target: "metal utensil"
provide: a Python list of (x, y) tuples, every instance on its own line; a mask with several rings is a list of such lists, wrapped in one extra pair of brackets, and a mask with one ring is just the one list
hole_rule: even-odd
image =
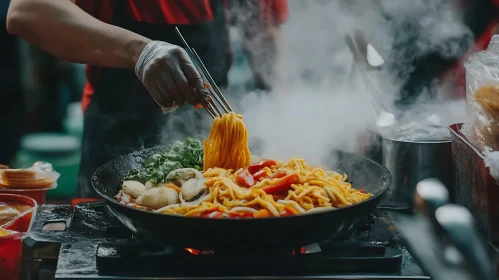
[[(335, 165), (337, 169), (348, 174), (355, 186), (364, 188), (373, 195), (367, 200), (357, 203), (352, 207), (345, 207), (317, 213), (284, 217), (259, 219), (211, 219), (162, 214), (137, 209), (117, 202), (115, 196), (121, 188), (123, 175), (133, 169), (140, 168), (144, 159), (153, 154), (163, 151), (164, 147), (158, 147), (139, 151), (116, 158), (97, 169), (92, 178), (92, 185), (97, 194), (104, 199), (109, 208), (112, 215), (116, 217), (128, 228), (139, 235), (158, 240), (166, 244), (171, 244), (172, 240), (177, 247), (202, 249), (239, 248), (244, 249), (257, 247), (262, 248), (293, 248), (341, 237), (348, 233), (353, 226), (375, 210), (383, 195), (390, 184), (391, 176), (385, 168), (373, 161), (355, 154), (342, 152), (332, 155), (338, 159)], [(287, 232), (276, 239), (276, 234)], [(183, 230), (172, 230), (174, 228)]]
[(428, 178), (435, 178), (441, 181), (446, 187), (453, 186), (452, 160), (451, 145), (450, 141), (413, 141), (415, 142), (402, 141), (382, 136), (382, 148), (381, 163), (389, 170), (392, 175), (393, 180), (386, 197), (382, 203), (382, 207), (394, 209), (411, 209), (417, 184), (421, 181)]
[[(186, 41), (177, 27), (175, 27), (175, 31), (184, 45), (187, 52), (191, 57), (194, 61), (202, 77), (205, 82), (205, 86), (210, 94), (210, 98), (202, 105), (212, 118), (221, 117), (225, 113), (233, 112), (231, 107), (216, 84), (209, 72), (194, 49), (191, 48)], [(216, 103), (212, 101), (215, 99)]]
[(345, 35), (345, 39), (346, 43), (353, 55), (352, 69), (350, 73), (350, 80), (354, 76), (357, 68), (363, 76), (362, 78), (367, 88), (371, 93), (373, 97), (373, 106), (378, 114), (379, 116), (377, 123), (378, 127), (387, 127), (393, 125), (396, 121), (395, 115), (387, 111), (381, 96), (382, 96), (382, 92), (373, 81), (368, 72), (370, 70), (379, 69), (384, 63), (384, 61), (379, 54), (371, 44), (369, 44), (362, 32), (359, 30), (354, 30), (353, 40), (350, 34)]
[[(489, 280), (488, 275), (483, 279), (481, 271), (490, 271), (491, 264), (483, 247), (473, 252), (466, 252), (461, 250), (463, 241), (473, 239), (472, 244), (468, 244), (468, 250), (475, 246), (475, 242), (483, 246), (474, 229), (471, 216), (467, 210), (460, 206), (448, 204), (449, 195), (445, 187), (440, 181), (433, 179), (426, 179), (417, 184), (414, 200), (415, 209), (418, 215), (407, 215), (403, 220), (399, 220), (396, 224), (408, 246), (410, 252), (417, 259), (431, 279), (440, 280), (475, 280), (482, 279)], [(471, 257), (486, 264), (482, 268), (469, 266)], [(469, 233), (464, 235), (459, 234), (463, 230)]]
[(436, 210), (435, 215), (436, 220), (444, 231), (449, 240), (458, 250), (463, 256), (465, 260), (464, 263), (468, 269), (470, 274), (474, 276), (476, 280), (491, 280), (496, 279), (492, 263), (488, 255), (487, 250), (476, 229), (474, 219), (470, 212), (462, 206), (454, 204), (450, 204), (441, 207)]
[(434, 178), (429, 178), (421, 181), (416, 185), (416, 192), (414, 198), (414, 206), (416, 210), (432, 220), (434, 218), (435, 212), (438, 208), (445, 205), (449, 203), (449, 193), (446, 187), (442, 183), (442, 182)]

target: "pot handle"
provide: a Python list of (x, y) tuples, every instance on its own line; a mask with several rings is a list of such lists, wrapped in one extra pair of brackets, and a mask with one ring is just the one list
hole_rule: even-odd
[(416, 211), (419, 212), (431, 220), (434, 225), (437, 224), (434, 217), (436, 210), (440, 207), (449, 203), (449, 194), (447, 188), (437, 179), (430, 178), (420, 181), (416, 186), (416, 190), (414, 200), (414, 206)]
[(450, 243), (460, 252), (464, 259), (464, 263), (470, 274), (474, 276), (474, 279), (481, 280), (492, 280), (497, 279), (494, 268), (488, 254), (487, 248), (477, 232), (474, 219), (470, 212), (465, 207), (454, 204), (448, 204), (437, 209), (435, 213), (435, 219), (444, 233)]

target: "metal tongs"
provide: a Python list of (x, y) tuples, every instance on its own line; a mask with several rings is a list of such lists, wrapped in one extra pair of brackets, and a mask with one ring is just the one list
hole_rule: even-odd
[[(381, 90), (377, 87), (376, 83), (372, 81), (368, 72), (369, 70), (378, 69), (384, 62), (384, 61), (369, 43), (362, 32), (359, 30), (355, 30), (353, 37), (349, 34), (345, 34), (345, 41), (353, 56), (352, 67), (349, 78), (352, 79), (354, 75), (359, 70), (366, 87), (371, 93), (373, 97), (373, 102), (371, 103), (379, 116), (377, 123), (378, 127), (385, 127), (393, 125), (396, 120), (395, 116), (391, 113), (387, 111), (381, 96), (383, 95)], [(376, 62), (371, 61), (369, 54), (369, 49), (379, 57)]]
[[(198, 55), (195, 50), (190, 47), (186, 41), (177, 27), (175, 27), (175, 31), (184, 45), (187, 52), (191, 57), (194, 61), (201, 75), (209, 94), (208, 98), (201, 104), (210, 115), (212, 118), (221, 117), (223, 114), (233, 112), (231, 107), (225, 98), (206, 68)], [(212, 101), (215, 99), (216, 103)]]
[(493, 266), (489, 257), (487, 247), (476, 229), (474, 219), (469, 211), (461, 205), (449, 204), (449, 194), (446, 188), (441, 182), (434, 179), (425, 179), (417, 184), (414, 202), (415, 210), (420, 214), (413, 223), (418, 227), (405, 228), (399, 227), (405, 236), (406, 240), (413, 249), (413, 253), (419, 257), (420, 261), (432, 278), (437, 280), (493, 280), (497, 279)]

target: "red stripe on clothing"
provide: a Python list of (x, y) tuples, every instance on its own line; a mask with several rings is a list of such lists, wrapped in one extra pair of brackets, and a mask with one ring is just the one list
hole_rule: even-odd
[[(464, 64), (466, 61), (473, 53), (487, 49), (489, 43), (491, 39), (497, 33), (499, 26), (499, 18), (490, 23), (486, 30), (481, 36), (477, 38), (474, 45), (460, 58), (458, 60), (452, 68), (441, 75), (441, 78), (445, 79), (445, 77), (452, 77), (454, 80), (455, 86), (457, 90), (456, 95), (462, 97), (466, 96), (466, 70)], [(499, 6), (499, 0), (493, 0), (498, 2)]]
[[(213, 20), (213, 16), (209, 0), (128, 0), (130, 10), (129, 19), (154, 24), (198, 24), (208, 22)], [(113, 9), (115, 0), (76, 0), (76, 4), (85, 11), (95, 17), (102, 21), (109, 23), (112, 18)]]
[[(211, 21), (214, 17), (209, 0), (128, 0), (130, 9), (129, 19), (154, 24), (198, 24)], [(265, 27), (279, 25), (285, 22), (288, 17), (287, 0), (260, 0), (260, 19)], [(110, 23), (112, 19), (113, 15), (114, 0), (76, 0), (76, 4), (85, 11), (103, 22)], [(90, 103), (96, 81), (100, 72), (101, 68), (92, 66), (87, 66), (87, 83), (84, 89), (82, 101), (83, 111), (87, 108)], [(230, 0), (223, 0), (226, 4)], [(227, 47), (230, 55), (230, 46)]]

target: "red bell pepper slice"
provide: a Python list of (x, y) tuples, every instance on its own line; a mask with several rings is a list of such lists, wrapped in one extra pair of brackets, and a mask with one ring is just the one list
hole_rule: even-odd
[(249, 212), (240, 212), (238, 213), (230, 213), (229, 216), (231, 218), (253, 218), (253, 213)]
[(270, 175), (270, 171), (267, 169), (263, 169), (257, 172), (252, 175), (255, 181), (258, 181), (264, 178), (269, 176)]
[(274, 174), (271, 176), (272, 179), (277, 178), (282, 178), (286, 176), (288, 174), (285, 172), (278, 172)]
[(298, 174), (291, 174), (281, 178), (276, 182), (273, 184), (262, 189), (268, 194), (279, 193), (283, 192), (287, 190), (291, 187), (291, 185), (296, 183), (300, 180)]
[(248, 169), (248, 171), (252, 174), (254, 174), (259, 171), (266, 167), (271, 167), (277, 164), (278, 163), (274, 160), (266, 159), (267, 160), (262, 160), (256, 163), (251, 164)]
[(293, 216), (297, 214), (293, 211), (287, 208), (285, 208), (280, 214), (281, 217), (289, 216)]
[(367, 191), (364, 189), (360, 189), (359, 192), (361, 193), (365, 193)]
[(253, 186), (255, 183), (255, 181), (253, 177), (248, 170), (244, 170), (244, 171), (238, 174), (236, 178), (236, 183), (243, 187), (249, 188)]

